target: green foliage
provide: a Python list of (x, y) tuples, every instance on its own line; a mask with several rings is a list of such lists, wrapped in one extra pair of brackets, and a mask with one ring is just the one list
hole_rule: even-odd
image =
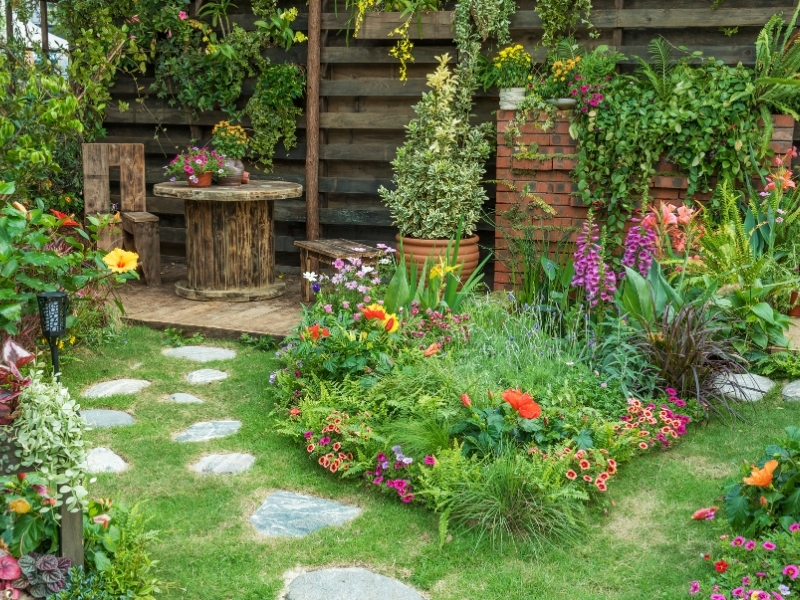
[(516, 2), (512, 0), (470, 0), (464, 2), (460, 2), (456, 9), (457, 14), (459, 11), (468, 12), (471, 18), (471, 22), (483, 42), (491, 38), (496, 39), (498, 45), (511, 43), (511, 38), (509, 30), (510, 20), (516, 10)]
[(184, 331), (182, 329), (172, 328), (165, 328), (164, 333), (165, 337), (164, 344), (174, 347), (181, 347), (190, 344), (202, 344), (205, 340), (204, 336), (200, 333), (196, 332), (190, 336), (189, 334), (184, 335)]
[(480, 184), (484, 171), (483, 164), (490, 152), (488, 138), (490, 124), (470, 126), (469, 117), (472, 107), (472, 94), (476, 88), (474, 58), (466, 57), (453, 74), (446, 65), (449, 59), (446, 55), (439, 58), (440, 63), (435, 72), (428, 76), (428, 84), (431, 89), (414, 108), (418, 116), (407, 125), (407, 141), (399, 150), (392, 164), (395, 172), (396, 189), (391, 191), (381, 186), (379, 193), (390, 209), (402, 236), (426, 239), (452, 239), (460, 228), (466, 236), (473, 235), (486, 195)]
[[(758, 535), (779, 528), (788, 529), (790, 525), (800, 521), (800, 467), (798, 463), (800, 456), (800, 427), (787, 427), (785, 436), (773, 444), (766, 447), (765, 457), (755, 465), (751, 466), (746, 463), (739, 469), (742, 478), (728, 488), (725, 498), (725, 513), (728, 521), (736, 532), (746, 535)], [(762, 473), (761, 478), (757, 475), (758, 470)]]
[(0, 514), (0, 527), (3, 543), (7, 546), (10, 553), (17, 558), (34, 551), (51, 554), (58, 551), (58, 534), (56, 512), (53, 507), (55, 503), (47, 488), (48, 481), (35, 474), (24, 474), (17, 476), (6, 476), (1, 478), (3, 510)]
[(249, 143), (251, 152), (257, 156), (260, 163), (267, 169), (271, 168), (276, 146), (282, 137), (284, 147), (287, 151), (296, 145), (296, 120), (302, 113), (302, 109), (294, 105), (294, 101), (303, 97), (306, 83), (304, 71), (298, 66), (291, 64), (276, 64), (265, 67), (258, 79), (254, 94), (248, 102), (244, 112), (250, 117), (254, 131)]
[(98, 572), (105, 581), (104, 589), (114, 598), (121, 598), (133, 600), (153, 600), (154, 594), (160, 594), (165, 584), (154, 575), (154, 570), (158, 562), (149, 558), (148, 547), (159, 535), (158, 531), (146, 529), (148, 520), (143, 514), (138, 503), (129, 509), (122, 506), (112, 506), (110, 500), (101, 502), (93, 501), (89, 502), (87, 511), (84, 515), (85, 556), (88, 569)]
[(538, 0), (534, 9), (541, 19), (543, 32), (541, 41), (542, 45), (552, 47), (556, 45), (562, 37), (570, 36), (578, 24), (588, 27), (591, 37), (599, 37), (599, 33), (593, 27), (590, 21), (590, 17), (592, 6), (592, 0)]
[(102, 261), (103, 253), (91, 249), (90, 242), (96, 238), (96, 232), (102, 221), (92, 217), (88, 232), (78, 228), (67, 230), (58, 227), (64, 221), (44, 212), (41, 206), (25, 214), (11, 205), (6, 205), (0, 212), (0, 331), (21, 336), (20, 343), (31, 344), (33, 335), (32, 327), (38, 311), (36, 296), (37, 292), (63, 290), (69, 294), (74, 313), (67, 317), (69, 334), (86, 335), (86, 328), (103, 323), (105, 301), (113, 285), (135, 276), (135, 274), (114, 275)]
[(793, 352), (782, 351), (767, 354), (755, 363), (755, 369), (757, 373), (769, 377), (790, 378), (792, 379), (800, 377), (800, 354)]
[(523, 50), (523, 45), (510, 46), (500, 51), (496, 57), (490, 61), (481, 54), (478, 60), (478, 70), (477, 79), (485, 90), (493, 87), (506, 88), (526, 86), (530, 77), (532, 64), (530, 54)]
[(271, 336), (267, 335), (255, 337), (244, 332), (239, 339), (239, 342), (259, 351), (266, 352), (272, 352), (278, 349), (278, 342)]
[(113, 600), (106, 590), (106, 585), (105, 580), (101, 574), (89, 571), (84, 571), (83, 567), (78, 566), (70, 569), (65, 587), (54, 596), (52, 600)]
[[(24, 387), (19, 398), (19, 414), (10, 426), (0, 428), (0, 441), (7, 443), (15, 442), (18, 446), (13, 455), (22, 467), (31, 468), (41, 474), (58, 493), (56, 506), (61, 506), (65, 494), (67, 505), (71, 511), (79, 510), (86, 503), (87, 491), (84, 486), (87, 478), (86, 467), (86, 444), (83, 439), (88, 426), (79, 412), (80, 407), (71, 397), (68, 389), (55, 379), (45, 380), (41, 371), (35, 371), (30, 374), (31, 383)], [(2, 465), (8, 465), (10, 458), (8, 454), (2, 457)]]

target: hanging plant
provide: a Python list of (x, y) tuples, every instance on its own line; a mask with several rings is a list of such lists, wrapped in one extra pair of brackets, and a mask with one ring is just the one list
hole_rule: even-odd
[(590, 37), (599, 37), (599, 33), (594, 28), (590, 20), (592, 5), (591, 0), (538, 0), (535, 10), (542, 22), (542, 45), (549, 47), (555, 46), (561, 38), (570, 36), (579, 23), (588, 27)]

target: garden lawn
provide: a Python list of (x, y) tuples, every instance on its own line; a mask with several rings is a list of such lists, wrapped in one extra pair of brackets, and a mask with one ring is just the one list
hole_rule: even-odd
[[(419, 506), (401, 504), (396, 497), (383, 496), (359, 482), (342, 482), (319, 468), (300, 447), (270, 431), (269, 373), (275, 368), (273, 356), (232, 342), (205, 342), (236, 349), (237, 359), (203, 364), (162, 356), (166, 337), (161, 333), (137, 327), (124, 330), (119, 339), (98, 348), (79, 350), (65, 361), (63, 379), (77, 399), (89, 385), (108, 379), (126, 377), (147, 379), (153, 384), (136, 395), (80, 400), (83, 408), (110, 408), (128, 411), (137, 420), (134, 426), (92, 431), (89, 436), (94, 444), (110, 447), (132, 466), (122, 474), (102, 474), (90, 488), (91, 497), (111, 496), (115, 502), (130, 505), (142, 501), (161, 537), (152, 545), (152, 557), (159, 561), (158, 574), (173, 584), (162, 597), (198, 600), (261, 600), (275, 598), (284, 585), (284, 575), (292, 569), (358, 565), (399, 579), (438, 600), (477, 598), (484, 600), (592, 599), (627, 600), (685, 597), (689, 581), (700, 577), (709, 567), (699, 556), (715, 548), (716, 537), (724, 532), (724, 520), (692, 522), (689, 517), (696, 508), (721, 504), (722, 486), (744, 459), (751, 463), (762, 456), (764, 447), (788, 425), (800, 425), (800, 403), (781, 403), (778, 387), (764, 400), (745, 412), (750, 422), (694, 426), (674, 450), (654, 452), (626, 463), (609, 486), (607, 513), (601, 506), (593, 508), (586, 532), (578, 545), (547, 549), (535, 556), (521, 548), (492, 549), (472, 535), (454, 533), (440, 550), (436, 515)], [(255, 532), (248, 518), (271, 491), (280, 489), (315, 495), (362, 507), (362, 515), (344, 526), (324, 528), (304, 538), (264, 538)], [(213, 476), (196, 474), (187, 468), (203, 455), (220, 452), (248, 452), (257, 457), (253, 469), (240, 475)], [(171, 437), (197, 421), (239, 419), (244, 424), (237, 435), (206, 442), (178, 444)], [(184, 375), (199, 368), (216, 368), (229, 372), (229, 379), (204, 386), (188, 385)], [(166, 398), (174, 392), (190, 392), (205, 400), (205, 404), (175, 404)]]

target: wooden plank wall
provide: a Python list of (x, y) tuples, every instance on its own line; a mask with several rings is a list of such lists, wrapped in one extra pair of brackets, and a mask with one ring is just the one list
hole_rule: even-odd
[[(393, 242), (394, 233), (389, 212), (381, 203), (377, 188), (391, 185), (391, 161), (404, 139), (404, 126), (413, 115), (412, 107), (425, 89), (425, 75), (433, 70), (437, 56), (445, 52), (456, 57), (450, 26), (452, 12), (436, 13), (422, 17), (422, 39), (415, 39), (414, 62), (408, 66), (408, 83), (399, 82), (397, 61), (387, 55), (394, 39), (387, 37), (391, 15), (369, 15), (358, 39), (347, 39), (343, 29), (348, 15), (333, 12), (334, 4), (329, 0), (323, 6), (323, 45), (321, 58), (320, 215), (323, 237), (342, 237), (368, 242)], [(594, 0), (593, 20), (601, 35), (592, 41), (581, 31), (577, 36), (589, 45), (604, 44), (616, 46), (630, 57), (627, 63), (635, 65), (634, 54), (646, 57), (646, 45), (653, 37), (662, 36), (676, 47), (685, 45), (730, 63), (754, 64), (753, 44), (762, 24), (777, 10), (791, 11), (790, 0), (727, 0), (718, 10), (711, 10), (711, 0)], [(109, 142), (145, 142), (147, 157), (147, 210), (161, 217), (162, 253), (180, 255), (184, 252), (185, 233), (182, 201), (152, 197), (152, 184), (164, 180), (162, 166), (193, 138), (205, 142), (211, 137), (211, 127), (226, 116), (220, 112), (206, 113), (195, 119), (153, 97), (142, 107), (134, 102), (138, 90), (131, 80), (120, 80), (113, 89), (114, 98), (130, 102), (131, 109), (125, 112), (110, 107), (105, 120)], [(298, 270), (299, 260), (293, 240), (304, 238), (305, 200), (279, 202), (276, 207), (277, 265), (284, 270)], [(279, 145), (272, 174), (247, 165), (253, 176), (304, 182), (305, 140), (303, 119), (298, 129), (298, 146), (288, 153)], [(533, 52), (541, 37), (541, 23), (534, 11), (535, 0), (520, 0), (512, 25), (513, 40)], [(476, 96), (475, 119), (493, 121), (498, 99), (496, 91), (480, 91)], [(289, 50), (270, 49), (267, 54), (272, 60), (305, 63), (305, 44)], [(245, 0), (239, 2), (232, 20), (250, 30), (255, 20)], [(481, 225), (481, 242), (490, 249), (495, 239), (491, 226)], [(247, 80), (239, 106), (245, 105), (255, 82)], [(486, 164), (487, 180), (495, 175), (494, 157)], [(487, 211), (494, 209), (494, 186), (486, 185), (490, 196)], [(738, 27), (738, 32), (727, 37), (722, 28)], [(307, 27), (303, 15), (296, 22), (298, 30)], [(411, 26), (412, 37), (420, 38), (418, 26)], [(168, 131), (155, 134), (160, 121)], [(535, 50), (534, 56), (541, 61), (545, 51)], [(150, 80), (144, 76), (138, 83), (146, 88)]]

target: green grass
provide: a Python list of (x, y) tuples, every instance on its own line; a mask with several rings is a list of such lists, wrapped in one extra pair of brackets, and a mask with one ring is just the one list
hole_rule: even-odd
[[(322, 471), (298, 446), (270, 431), (268, 377), (273, 365), (272, 355), (231, 343), (216, 343), (237, 349), (236, 360), (202, 364), (162, 356), (164, 335), (144, 328), (131, 328), (117, 341), (97, 349), (80, 351), (64, 367), (63, 379), (77, 398), (87, 386), (106, 379), (129, 377), (149, 379), (153, 384), (137, 395), (81, 401), (84, 408), (114, 408), (128, 411), (136, 418), (135, 426), (91, 432), (94, 444), (109, 446), (133, 466), (123, 474), (104, 474), (89, 488), (93, 496), (108, 496), (128, 505), (145, 499), (152, 527), (163, 531), (152, 551), (162, 578), (175, 583), (164, 598), (260, 600), (275, 598), (284, 585), (283, 574), (293, 569), (356, 564), (399, 579), (440, 600), (479, 598), (486, 600), (592, 599), (629, 600), (685, 597), (688, 580), (700, 577), (706, 567), (698, 555), (713, 549), (724, 522), (692, 522), (689, 517), (696, 508), (720, 503), (723, 484), (743, 460), (757, 460), (766, 444), (786, 426), (800, 424), (800, 403), (781, 403), (777, 390), (747, 413), (751, 422), (693, 427), (679, 446), (669, 452), (657, 452), (626, 464), (610, 486), (607, 509), (596, 507), (579, 545), (549, 549), (537, 557), (512, 550), (501, 552), (477, 544), (476, 536), (457, 536), (439, 549), (436, 516), (418, 506), (408, 506), (355, 482), (345, 483)], [(273, 489), (301, 492), (360, 506), (364, 514), (342, 527), (328, 527), (302, 539), (260, 538), (247, 518)], [(258, 458), (249, 473), (230, 476), (200, 476), (186, 468), (206, 453), (249, 451)], [(232, 418), (244, 422), (240, 433), (210, 442), (177, 444), (171, 436), (197, 421)], [(230, 379), (205, 386), (192, 386), (182, 380), (186, 373), (204, 366), (228, 371)], [(173, 392), (195, 393), (206, 404), (182, 405), (163, 401)]]

